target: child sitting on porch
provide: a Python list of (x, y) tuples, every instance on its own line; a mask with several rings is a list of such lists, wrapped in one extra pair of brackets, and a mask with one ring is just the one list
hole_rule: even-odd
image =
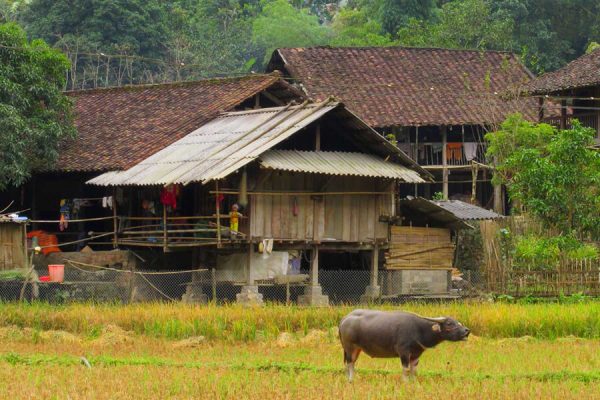
[(229, 214), (230, 220), (230, 230), (232, 234), (232, 235), (237, 234), (239, 225), (239, 218), (243, 216), (240, 212), (238, 212), (239, 207), (237, 203), (232, 205), (231, 210)]

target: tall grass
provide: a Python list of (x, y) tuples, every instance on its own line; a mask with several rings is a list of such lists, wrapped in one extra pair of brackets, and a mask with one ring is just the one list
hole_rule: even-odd
[[(58, 306), (41, 303), (25, 304), (5, 303), (0, 305), (0, 326), (14, 325), (45, 330), (52, 329), (93, 336), (105, 325), (112, 324), (139, 334), (154, 337), (176, 339), (202, 335), (209, 339), (236, 341), (249, 341), (275, 337), (282, 332), (307, 332), (312, 329), (327, 330), (337, 326), (341, 318), (354, 308), (346, 306), (319, 308), (309, 308), (275, 305), (253, 308), (248, 308), (236, 305), (220, 306), (198, 306), (168, 303), (160, 303), (125, 305), (107, 304), (74, 304)], [(475, 335), (493, 338), (500, 338), (528, 336), (550, 339), (572, 335), (584, 338), (600, 338), (600, 302), (587, 302), (575, 304), (522, 304), (486, 303), (415, 304), (406, 304), (399, 306), (387, 305), (376, 307), (380, 309), (400, 309), (428, 316), (453, 316), (470, 328)]]

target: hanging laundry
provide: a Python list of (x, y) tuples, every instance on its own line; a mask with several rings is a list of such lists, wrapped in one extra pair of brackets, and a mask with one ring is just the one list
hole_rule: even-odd
[(171, 184), (164, 187), (161, 191), (160, 200), (162, 204), (173, 209), (177, 209), (177, 198), (180, 192), (179, 186)]
[(462, 159), (462, 143), (447, 143), (447, 151), (446, 158), (448, 162), (460, 162)]
[(107, 196), (102, 198), (102, 207), (104, 208), (108, 208), (112, 210), (113, 206), (113, 197), (111, 196)]
[(470, 161), (476, 158), (477, 154), (477, 150), (478, 144), (477, 142), (465, 142), (464, 145), (464, 151), (465, 157), (467, 161)]

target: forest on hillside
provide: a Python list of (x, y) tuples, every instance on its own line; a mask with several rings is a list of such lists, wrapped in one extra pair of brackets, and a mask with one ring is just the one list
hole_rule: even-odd
[(274, 48), (324, 45), (339, 46), (405, 46), (503, 50), (517, 53), (533, 73), (538, 74), (559, 68), (600, 41), (600, 0), (267, 0), (0, 0), (0, 22), (14, 21), (22, 26), (30, 38), (40, 38), (66, 53), (71, 65), (67, 78), (67, 89), (185, 80), (262, 71)]

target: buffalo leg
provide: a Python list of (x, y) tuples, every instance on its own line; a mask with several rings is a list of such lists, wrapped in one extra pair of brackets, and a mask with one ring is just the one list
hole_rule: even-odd
[(349, 351), (344, 350), (344, 360), (346, 365), (346, 369), (347, 377), (349, 382), (352, 382), (354, 374), (354, 365), (361, 351), (361, 349), (360, 348), (356, 348)]
[(410, 371), (410, 375), (414, 377), (418, 376), (417, 375), (417, 368), (419, 361), (418, 357), (417, 359), (411, 359), (409, 363)]
[(408, 356), (402, 355), (401, 354), (400, 358), (403, 369), (402, 374), (402, 379), (405, 383), (409, 380), (410, 372), (411, 374), (410, 365), (410, 359)]

